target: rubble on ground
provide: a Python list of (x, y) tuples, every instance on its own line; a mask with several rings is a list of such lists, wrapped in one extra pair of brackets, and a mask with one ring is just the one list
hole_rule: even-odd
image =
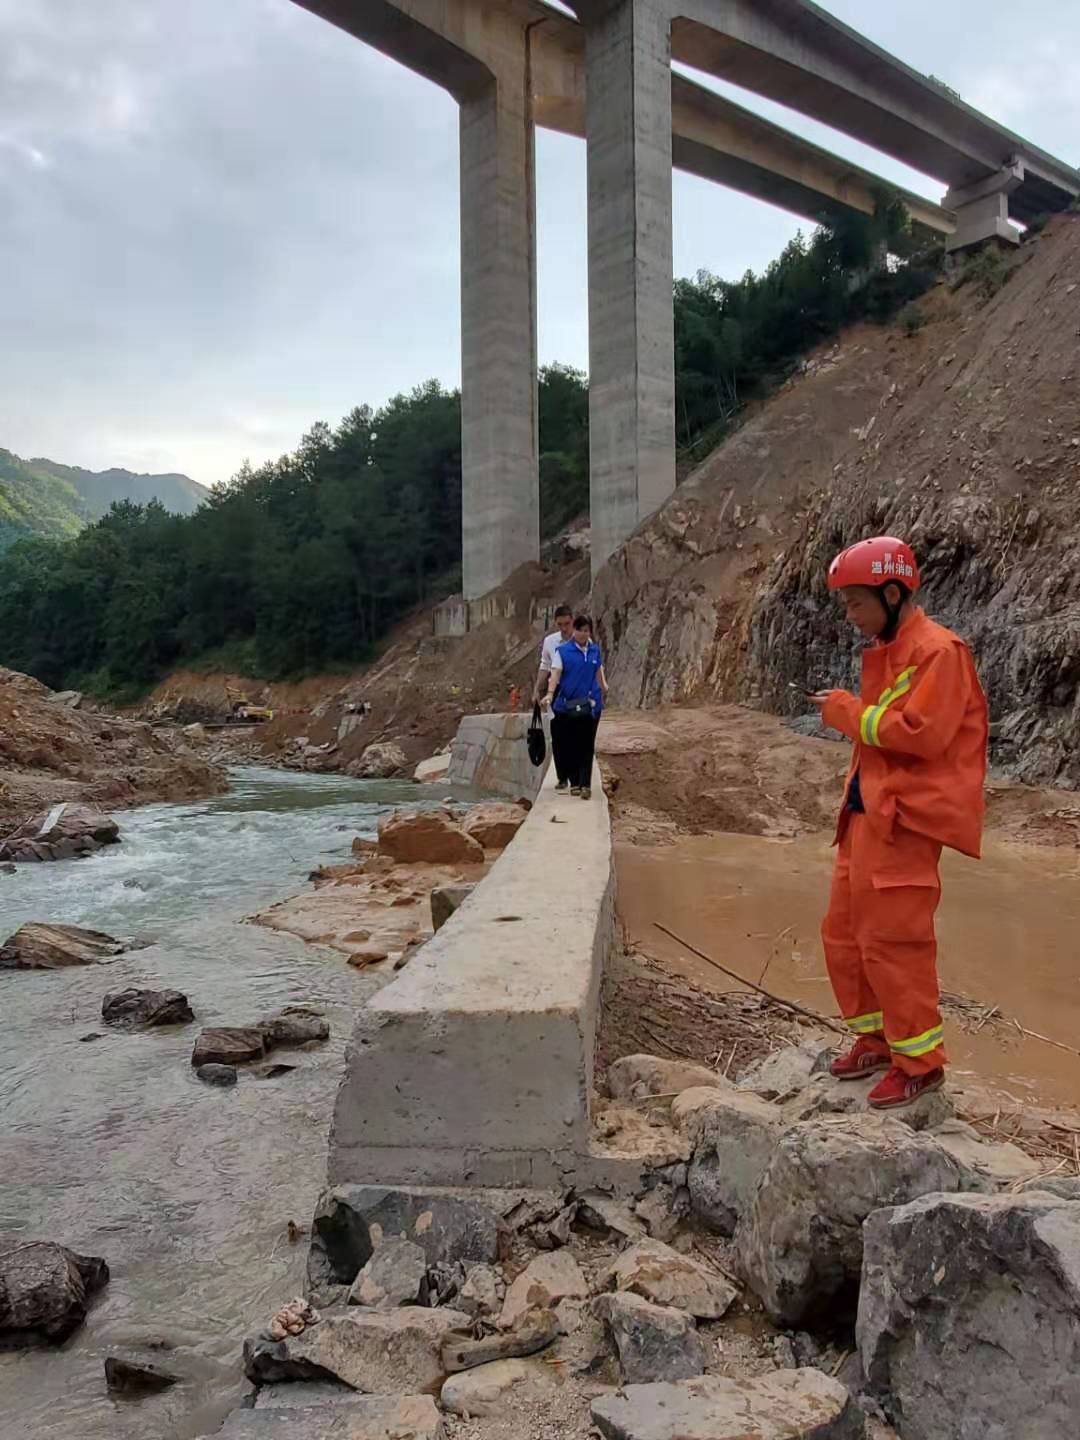
[(107, 846), (120, 843), (120, 830), (115, 820), (89, 806), (62, 802), (48, 810), (35, 815), (11, 832), (0, 844), (0, 860), (13, 863), (48, 862), (85, 857)]

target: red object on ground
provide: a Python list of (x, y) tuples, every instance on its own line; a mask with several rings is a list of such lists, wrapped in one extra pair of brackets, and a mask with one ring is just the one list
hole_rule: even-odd
[(867, 1098), (870, 1108), (881, 1110), (903, 1108), (914, 1103), (924, 1094), (940, 1089), (944, 1082), (944, 1071), (941, 1067), (919, 1075), (913, 1075), (894, 1065), (888, 1073), (870, 1092)]
[(882, 1031), (872, 1035), (860, 1036), (851, 1050), (831, 1063), (830, 1070), (834, 1077), (841, 1080), (861, 1079), (878, 1070), (890, 1068), (891, 1063), (888, 1044)]

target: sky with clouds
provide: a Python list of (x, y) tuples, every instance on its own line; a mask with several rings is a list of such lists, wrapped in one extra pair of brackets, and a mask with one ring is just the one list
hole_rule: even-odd
[[(291, 448), (314, 420), (335, 421), (362, 400), (375, 404), (429, 376), (459, 382), (457, 108), (443, 92), (285, 0), (0, 0), (0, 447), (96, 468), (181, 470), (208, 484), (232, 474), (246, 456), (256, 462)], [(907, 0), (830, 0), (826, 8), (912, 65), (945, 81), (969, 102), (1062, 158), (1080, 163), (1080, 6), (1059, 0)], [(540, 359), (587, 364), (584, 144), (541, 131), (537, 156)], [(684, 276), (704, 267), (731, 279), (772, 259), (801, 224), (781, 211), (678, 174), (674, 181), (675, 271)], [(729, 89), (733, 98), (937, 200), (943, 187), (781, 108)]]

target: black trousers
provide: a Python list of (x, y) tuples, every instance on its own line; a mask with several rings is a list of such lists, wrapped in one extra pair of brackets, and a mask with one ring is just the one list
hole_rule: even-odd
[(562, 714), (559, 718), (562, 735), (563, 761), (566, 767), (566, 778), (572, 787), (591, 787), (596, 734), (600, 719), (588, 715), (579, 717)]
[(565, 727), (566, 717), (556, 712), (552, 712), (550, 728), (552, 757), (557, 779), (560, 783), (569, 782), (568, 755)]

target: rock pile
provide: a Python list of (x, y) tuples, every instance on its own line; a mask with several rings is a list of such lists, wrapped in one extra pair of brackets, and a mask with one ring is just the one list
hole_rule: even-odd
[(61, 803), (35, 816), (16, 829), (0, 843), (0, 860), (17, 863), (53, 861), (83, 857), (120, 841), (119, 825), (109, 817), (86, 805)]

